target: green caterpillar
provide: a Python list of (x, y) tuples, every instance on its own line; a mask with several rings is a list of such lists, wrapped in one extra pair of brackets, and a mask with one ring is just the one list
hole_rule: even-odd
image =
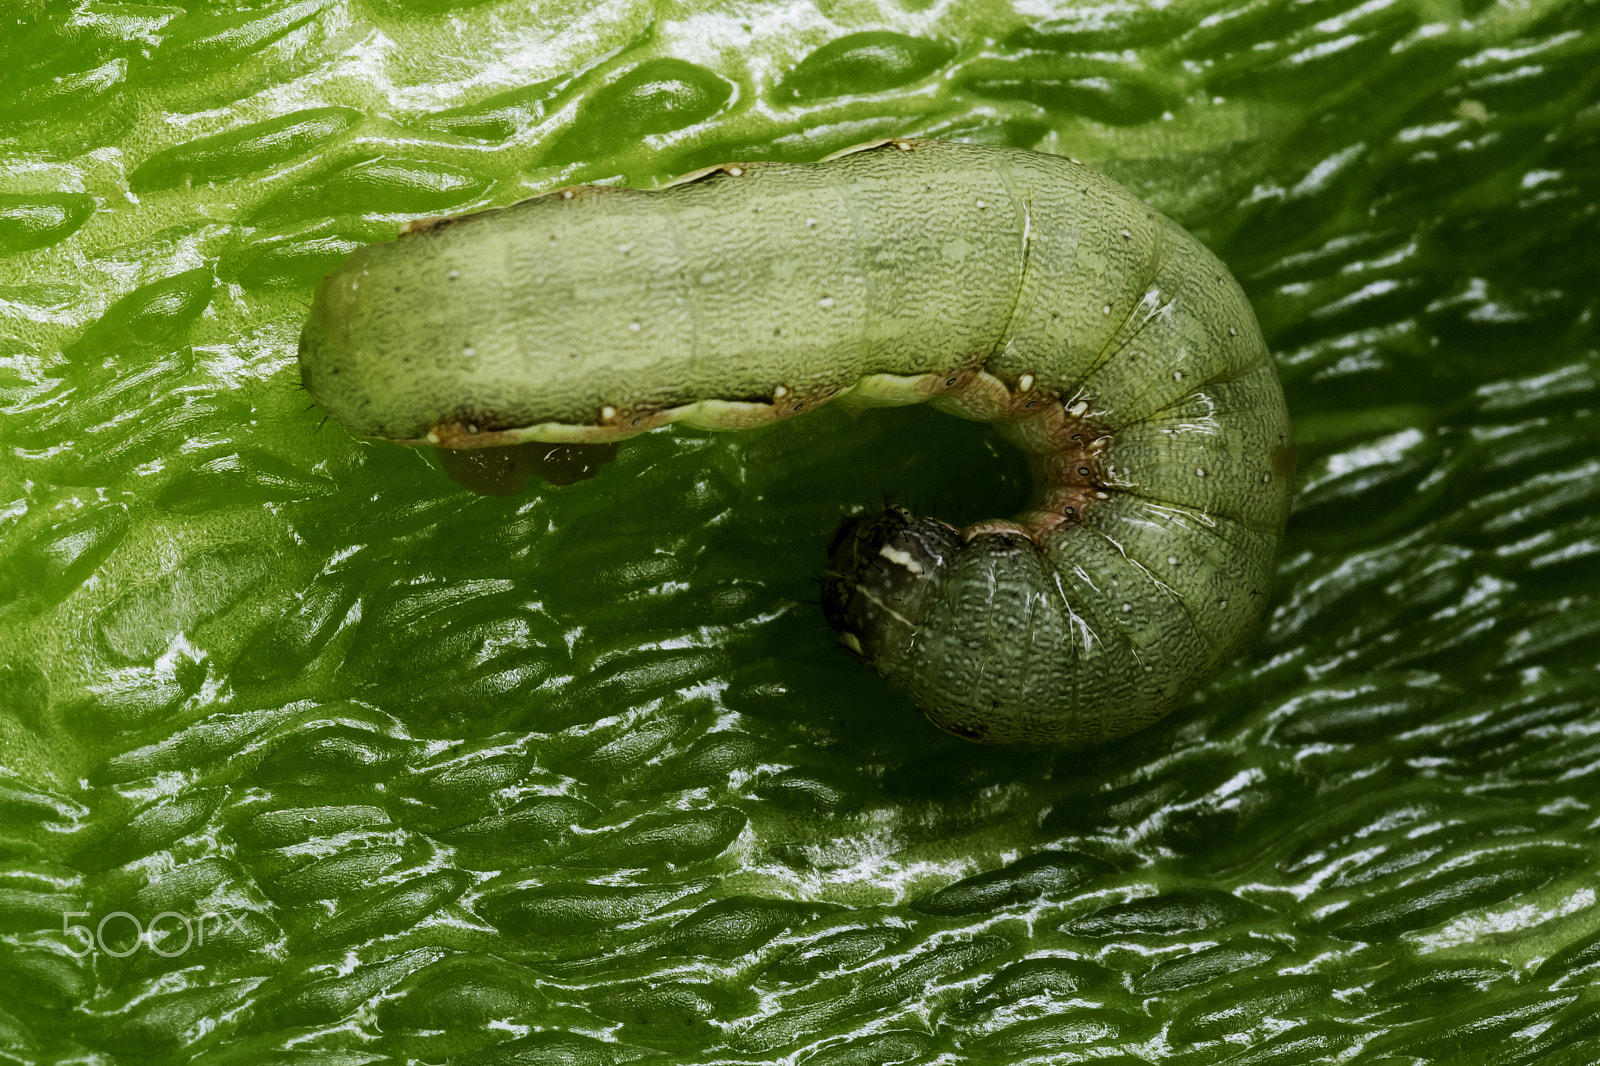
[(847, 649), (911, 695), (938, 727), (983, 742), (1092, 742), (1127, 735), (1173, 710), (1244, 643), (1261, 615), (1288, 509), (1294, 453), (1282, 390), (1248, 301), (1220, 261), (1178, 226), (1077, 161), (1018, 149), (898, 139), (860, 145), (815, 164), (733, 163), (694, 172), (657, 191), (581, 185), (474, 215), (413, 223), (400, 240), (359, 249), (321, 283), (299, 346), (303, 381), (328, 414), (356, 433), (416, 445), (468, 448), (524, 442), (611, 442), (673, 422), (717, 430), (752, 427), (835, 402), (861, 407), (926, 402), (963, 417), (988, 421), (1029, 456), (1035, 492), (1024, 514), (960, 529), (895, 508), (847, 521), (834, 537), (823, 608)]

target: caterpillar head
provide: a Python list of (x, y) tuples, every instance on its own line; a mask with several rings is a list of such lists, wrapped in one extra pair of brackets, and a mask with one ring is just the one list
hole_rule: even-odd
[(1066, 722), (1064, 738), (1076, 739), (1076, 710), (1053, 683), (1067, 631), (1046, 580), (1047, 567), (1043, 553), (1021, 529), (968, 529), (965, 535), (944, 523), (894, 507), (846, 520), (833, 537), (829, 570), (823, 582), (822, 609), (845, 647), (890, 682), (907, 690), (935, 726), (966, 739), (989, 744), (1035, 740)]
[(929, 604), (936, 599), (962, 543), (956, 530), (944, 522), (915, 516), (896, 505), (879, 512), (862, 514), (842, 521), (829, 544), (830, 564), (822, 585), (822, 609), (830, 625), (839, 633), (842, 645), (865, 662), (873, 666), (901, 659), (914, 641)]

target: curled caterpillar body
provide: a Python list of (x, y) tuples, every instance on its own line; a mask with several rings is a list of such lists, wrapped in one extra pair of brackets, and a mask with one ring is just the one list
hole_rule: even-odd
[(1024, 514), (960, 529), (895, 508), (850, 520), (834, 535), (823, 610), (849, 650), (910, 694), (940, 728), (985, 742), (1093, 742), (1132, 733), (1177, 707), (1248, 638), (1262, 612), (1288, 507), (1294, 452), (1281, 388), (1249, 303), (1225, 268), (1196, 240), (1098, 173), (1068, 159), (1010, 148), (895, 139), (861, 146), (815, 164), (738, 163), (692, 173), (657, 191), (578, 186), (479, 214), (414, 224), (399, 241), (361, 248), (321, 283), (299, 347), (303, 382), (330, 415), (358, 434), (457, 448), (539, 441), (579, 444), (613, 441), (674, 421), (711, 429), (743, 428), (801, 414), (830, 401), (860, 407), (929, 402), (956, 415), (990, 421), (1029, 457), (1035, 492)]

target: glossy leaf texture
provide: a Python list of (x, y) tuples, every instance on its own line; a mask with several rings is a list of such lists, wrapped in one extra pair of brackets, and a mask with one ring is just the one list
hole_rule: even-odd
[[(123, 4), (19, 5), (0, 39), (0, 743), (0, 1057), (23, 1062), (371, 1061), (772, 1063), (1580, 1063), (1600, 1061), (1600, 912), (1594, 897), (1600, 610), (1600, 345), (1595, 330), (1600, 181), (1600, 10), (1581, 0), (975, 5), (590, 5), (451, 0)], [(316, 281), (347, 253), (418, 216), (471, 210), (577, 182), (655, 183), (698, 166), (742, 159), (809, 160), (877, 136), (1006, 143), (1078, 157), (1121, 181), (1215, 249), (1254, 301), (1296, 419), (1300, 479), (1276, 589), (1261, 636), (1187, 707), (1148, 731), (1090, 752), (982, 749), (943, 735), (835, 647), (812, 601), (829, 534), (843, 515), (894, 498), (959, 523), (1019, 506), (1026, 472), (987, 428), (918, 409), (818, 415), (749, 434), (656, 433), (629, 444), (591, 480), (494, 499), (470, 496), (419, 453), (321, 428), (295, 378), (295, 339)]]

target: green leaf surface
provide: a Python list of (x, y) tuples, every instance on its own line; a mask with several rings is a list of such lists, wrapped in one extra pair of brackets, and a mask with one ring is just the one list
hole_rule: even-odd
[[(1600, 8), (1582, 0), (803, 5), (466, 0), (119, 3), (14, 3), (0, 37), (0, 1061), (28, 1062), (1098, 1063), (1591, 1063), (1600, 1061), (1597, 839), (1600, 423)], [(832, 528), (885, 495), (961, 523), (1019, 506), (1026, 471), (987, 428), (919, 409), (820, 413), (748, 434), (656, 433), (631, 442), (592, 480), (491, 499), (465, 493), (426, 454), (352, 438), (308, 407), (294, 360), (315, 282), (355, 246), (391, 237), (408, 218), (501, 204), (576, 181), (658, 184), (694, 167), (736, 159), (810, 160), (865, 139), (905, 135), (1024, 145), (1100, 167), (1206, 240), (1245, 285), (1279, 365), (1301, 446), (1298, 492), (1273, 602), (1259, 639), (1186, 708), (1149, 730), (1099, 750), (985, 749), (943, 734), (835, 646), (812, 600)]]

